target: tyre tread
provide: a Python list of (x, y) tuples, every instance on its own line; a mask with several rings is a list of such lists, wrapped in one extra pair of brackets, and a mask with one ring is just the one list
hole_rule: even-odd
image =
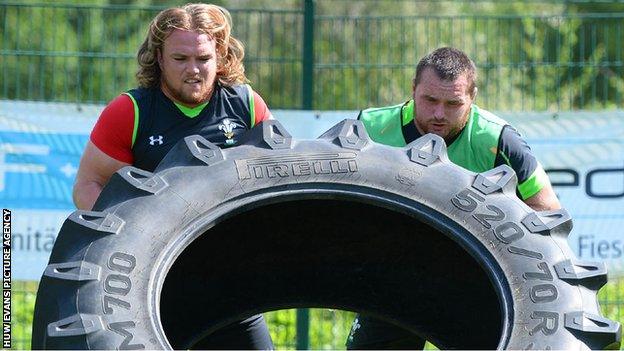
[(517, 185), (517, 178), (512, 168), (506, 165), (501, 165), (489, 170), (478, 174), (473, 183), (472, 187), (476, 189), (485, 195), (488, 195), (500, 191), (504, 193), (514, 192)]
[(526, 216), (521, 222), (531, 233), (548, 234), (556, 230), (561, 229), (569, 233), (572, 227), (572, 220), (570, 214), (564, 209), (558, 209), (558, 210), (534, 212)]
[(361, 150), (368, 144), (369, 144), (370, 138), (362, 122), (358, 120), (346, 119), (338, 123), (318, 137), (318, 139), (324, 139), (341, 147), (346, 149)]
[(619, 346), (621, 339), (621, 324), (601, 316), (581, 311), (575, 312), (570, 312), (565, 314), (564, 321), (564, 327), (574, 333), (577, 337), (588, 345), (592, 349), (605, 349)]
[(554, 267), (558, 277), (564, 281), (573, 282), (586, 287), (596, 290), (598, 290), (607, 283), (607, 270), (606, 265), (602, 262), (594, 262), (574, 260), (567, 260), (556, 264), (555, 263)]
[(409, 157), (411, 161), (425, 167), (431, 166), (433, 164), (447, 159), (447, 151), (445, 142), (442, 138), (434, 134), (426, 134), (407, 145)]
[(50, 337), (65, 337), (91, 334), (104, 329), (103, 323), (100, 316), (89, 314), (75, 314), (66, 318), (53, 322), (48, 325), (47, 332)]
[(72, 262), (68, 262), (52, 264), (49, 264), (46, 268), (43, 275), (55, 279), (75, 281), (93, 281), (91, 280), (99, 281), (101, 272), (101, 267), (92, 263), (84, 261), (74, 261)]
[(82, 226), (87, 227), (101, 233), (116, 234), (121, 230), (125, 223), (121, 218), (112, 213), (97, 211), (90, 211), (78, 210), (71, 213), (68, 219)]

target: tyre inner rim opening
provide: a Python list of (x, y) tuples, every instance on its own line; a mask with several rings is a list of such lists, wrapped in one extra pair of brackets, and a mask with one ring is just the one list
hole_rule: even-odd
[[(265, 204), (234, 215), (218, 223), (195, 239), (180, 255), (168, 272), (161, 292), (160, 315), (165, 334), (174, 349), (189, 348), (218, 328), (260, 312), (303, 307), (349, 310), (374, 316), (416, 333), (441, 348), (492, 349), (499, 347), (505, 317), (499, 297), (502, 293), (497, 290), (483, 264), (457, 242), (476, 239), (459, 229), (455, 234), (444, 233), (403, 210), (399, 211), (349, 199), (306, 199)], [(467, 239), (450, 238), (458, 235), (471, 237)]]

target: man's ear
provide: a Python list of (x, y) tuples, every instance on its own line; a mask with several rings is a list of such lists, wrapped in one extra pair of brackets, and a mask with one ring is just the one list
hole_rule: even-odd
[(471, 95), (471, 99), (474, 101), (476, 98), (478, 92), (478, 88), (475, 86), (473, 90)]

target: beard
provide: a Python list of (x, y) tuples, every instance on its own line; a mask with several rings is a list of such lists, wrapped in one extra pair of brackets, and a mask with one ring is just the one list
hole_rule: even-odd
[(202, 88), (198, 91), (184, 91), (184, 83), (181, 88), (176, 88), (170, 85), (164, 77), (161, 81), (161, 89), (168, 92), (171, 98), (175, 101), (187, 105), (194, 106), (199, 105), (207, 101), (211, 98), (214, 87), (214, 83), (211, 85), (202, 86)]
[[(431, 118), (426, 121), (420, 121), (415, 118), (415, 123), (418, 130), (422, 135), (429, 133), (437, 135), (443, 138), (445, 142), (449, 143), (453, 141), (455, 137), (461, 133), (466, 124), (466, 120), (461, 123), (451, 123), (447, 120), (440, 121), (437, 119)], [(434, 127), (432, 124), (434, 123), (445, 123), (445, 128)]]

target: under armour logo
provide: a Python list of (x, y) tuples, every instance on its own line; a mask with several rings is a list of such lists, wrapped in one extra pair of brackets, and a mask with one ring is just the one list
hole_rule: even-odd
[(159, 135), (158, 138), (153, 137), (155, 136), (151, 136), (150, 135), (149, 140), (150, 145), (156, 145), (157, 142), (159, 146), (163, 144), (163, 136), (161, 135)]

